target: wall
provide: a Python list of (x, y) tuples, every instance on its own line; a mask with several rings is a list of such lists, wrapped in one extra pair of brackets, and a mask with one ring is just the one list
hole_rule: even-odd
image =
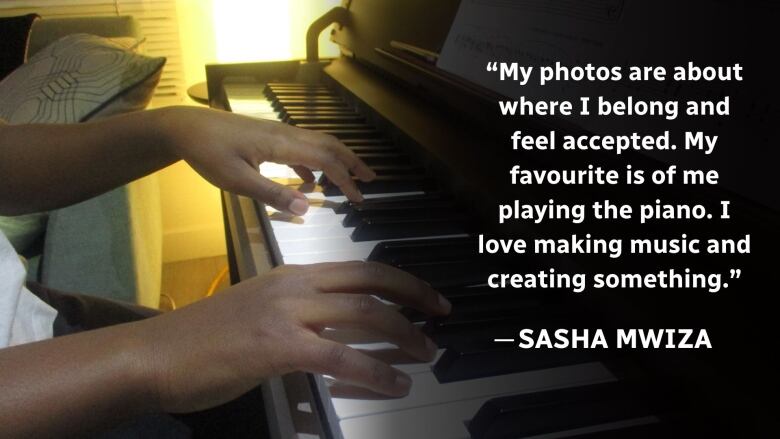
[[(189, 86), (205, 80), (205, 64), (216, 62), (235, 62), (261, 60), (303, 58), (305, 54), (305, 31), (309, 23), (326, 11), (341, 2), (333, 0), (259, 0), (178, 0), (178, 16), (186, 81)], [(214, 256), (225, 253), (224, 234), (219, 191), (199, 176), (184, 163), (179, 163), (160, 172), (161, 197), (163, 222), (163, 261), (168, 262)], [(217, 35), (220, 26), (226, 26), (243, 30), (237, 34), (243, 38), (231, 42), (229, 34), (227, 42), (240, 49), (221, 54), (216, 41), (226, 42), (224, 35)], [(321, 36), (321, 55), (334, 57), (337, 53), (335, 46), (327, 41), (327, 31)], [(268, 24), (287, 19), (286, 25), (276, 26), (270, 33)], [(275, 42), (274, 46), (266, 46), (267, 50), (257, 51), (258, 41), (260, 45)], [(224, 19), (215, 24), (215, 14)], [(242, 13), (247, 7), (253, 14)], [(229, 17), (236, 17), (234, 23)]]

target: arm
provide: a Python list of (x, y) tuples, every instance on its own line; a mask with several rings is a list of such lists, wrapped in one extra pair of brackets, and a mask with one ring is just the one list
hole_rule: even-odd
[(367, 294), (371, 293), (436, 316), (450, 311), (450, 304), (426, 284), (401, 271), (377, 264), (357, 262), (306, 266), (283, 266), (266, 275), (237, 285), (220, 294), (187, 307), (151, 319), (1, 350), (0, 351), (0, 437), (60, 437), (94, 432), (146, 411), (191, 412), (222, 404), (254, 388), (265, 378), (298, 370), (332, 375), (348, 387), (357, 386), (382, 395), (401, 396), (407, 393), (412, 380), (402, 372), (368, 354), (321, 337), (323, 328), (358, 328), (378, 334), (398, 347), (410, 358), (429, 362), (437, 352), (434, 344), (398, 312)]
[(0, 175), (4, 177), (0, 190), (0, 214), (13, 215), (52, 209), (79, 202), (127, 183), (183, 159), (210, 182), (225, 189), (266, 202), (281, 210), (299, 214), (305, 213), (308, 206), (304, 195), (298, 191), (275, 184), (259, 175), (257, 165), (267, 160), (292, 165), (304, 179), (310, 181), (312, 177), (310, 169), (322, 169), (352, 200), (360, 201), (361, 197), (349, 173), (367, 181), (375, 176), (356, 156), (333, 137), (269, 121), (261, 121), (217, 111), (187, 107), (172, 107), (156, 110), (138, 112), (83, 124), (63, 125), (0, 125)]

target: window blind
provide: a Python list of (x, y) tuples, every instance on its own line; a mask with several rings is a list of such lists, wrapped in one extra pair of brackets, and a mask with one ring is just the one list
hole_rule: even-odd
[(145, 54), (152, 56), (163, 56), (168, 59), (156, 90), (152, 105), (157, 106), (182, 102), (185, 96), (185, 83), (176, 7), (176, 0), (30, 0), (26, 1), (2, 0), (0, 4), (0, 16), (8, 16), (21, 15), (34, 12), (44, 18), (62, 18), (96, 16), (131, 15), (138, 20), (142, 34), (146, 39), (143, 45)]

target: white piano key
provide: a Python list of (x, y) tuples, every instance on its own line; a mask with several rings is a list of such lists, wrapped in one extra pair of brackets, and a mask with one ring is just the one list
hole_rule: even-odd
[(319, 226), (328, 225), (337, 225), (341, 226), (344, 218), (347, 214), (335, 214), (331, 208), (329, 213), (321, 208), (313, 208), (315, 212), (308, 213), (302, 217), (298, 217), (287, 214), (283, 214), (279, 212), (275, 212), (269, 215), (274, 230), (285, 228), (293, 228), (306, 225), (310, 226), (315, 225)]
[[(422, 373), (430, 372), (432, 367), (444, 352), (444, 349), (438, 349), (434, 360), (430, 362), (421, 362), (401, 364), (393, 364), (394, 367), (410, 375)], [(372, 351), (397, 348), (393, 343), (379, 342), (381, 343), (363, 343), (351, 344), (348, 346), (357, 349)]]
[(283, 256), (285, 264), (306, 265), (322, 263), (343, 262), (358, 261), (365, 260), (365, 256), (357, 252), (354, 252), (350, 250), (346, 250), (342, 252), (314, 253), (291, 255)]
[[(360, 439), (364, 438), (381, 439), (466, 439), (471, 437), (465, 425), (490, 398), (479, 398), (433, 406), (354, 418), (341, 421), (340, 425), (344, 439)], [(630, 427), (658, 423), (660, 419), (652, 415), (563, 431), (525, 437), (524, 439), (560, 439), (582, 434), (615, 430)]]
[(432, 373), (423, 373), (412, 375), (413, 384), (409, 395), (403, 398), (382, 400), (356, 400), (340, 398), (332, 398), (332, 403), (336, 413), (340, 420), (380, 413), (384, 413), (475, 398), (528, 393), (587, 384), (611, 381), (615, 379), (604, 365), (596, 362), (490, 377), (440, 384)]
[(262, 162), (259, 167), (259, 172), (267, 178), (298, 178), (298, 177), (294, 170), (287, 165), (270, 162)]
[[(279, 242), (279, 247), (286, 263), (295, 264), (311, 264), (323, 262), (335, 262), (359, 260), (366, 260), (377, 243), (385, 241), (371, 241), (353, 242), (350, 238), (339, 237), (341, 238), (330, 238)], [(422, 239), (442, 239), (464, 237), (469, 235), (449, 235), (427, 236), (412, 238), (394, 239), (398, 241)], [(343, 250), (331, 250), (334, 248), (340, 248)], [(285, 250), (291, 250), (287, 254)]]
[[(305, 240), (293, 240), (278, 242), (280, 251), (283, 255), (292, 256), (306, 256), (315, 257), (319, 255), (324, 258), (340, 257), (341, 254), (349, 254), (354, 255), (358, 258), (353, 260), (361, 260), (367, 257), (379, 241), (354, 242), (348, 237), (344, 238), (330, 237), (328, 238)], [(335, 253), (329, 257), (329, 253)], [(341, 248), (343, 250), (333, 250)]]
[(292, 228), (284, 227), (278, 228), (274, 228), (274, 234), (278, 241), (294, 240), (311, 239), (315, 239), (321, 237), (337, 237), (341, 236), (348, 237), (352, 232), (353, 228), (346, 228), (339, 224), (332, 224), (330, 225), (302, 225)]
[(361, 439), (365, 438), (380, 439), (469, 439), (470, 435), (465, 425), (465, 421), (470, 420), (479, 409), (490, 398), (475, 398), (467, 400), (446, 403), (438, 405), (347, 419), (340, 421), (340, 427), (344, 439)]

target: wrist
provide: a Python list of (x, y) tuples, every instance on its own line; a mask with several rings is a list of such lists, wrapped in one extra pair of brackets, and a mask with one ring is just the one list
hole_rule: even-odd
[(186, 137), (192, 128), (192, 122), (190, 121), (189, 108), (184, 106), (171, 106), (144, 112), (149, 119), (145, 125), (148, 127), (148, 134), (152, 134), (154, 139), (154, 143), (163, 153), (168, 161), (175, 162), (184, 158), (182, 149), (187, 143)]
[(133, 412), (140, 413), (157, 412), (161, 411), (157, 374), (155, 367), (155, 361), (154, 344), (150, 338), (154, 334), (148, 334), (146, 320), (114, 327), (123, 332), (117, 339), (121, 341), (115, 345), (116, 349), (114, 357), (117, 374), (125, 384), (124, 388), (126, 393), (123, 398), (126, 402), (126, 408)]

